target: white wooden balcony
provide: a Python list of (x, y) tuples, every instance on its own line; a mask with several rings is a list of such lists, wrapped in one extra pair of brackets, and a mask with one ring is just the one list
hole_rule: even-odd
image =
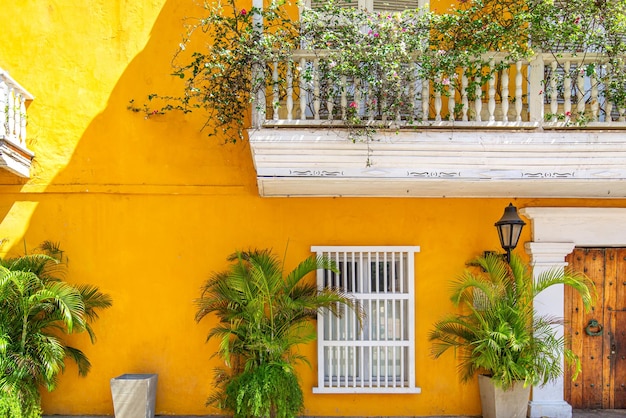
[[(433, 89), (433, 80), (410, 79), (402, 93), (412, 104), (393, 115), (369, 105), (374, 96), (362, 82), (343, 78), (339, 86), (328, 88), (322, 71), (323, 51), (297, 51), (288, 62), (273, 62), (273, 80), (286, 73), (283, 92), (270, 79), (266, 90), (259, 94), (253, 107), (253, 126), (249, 133), (260, 196), (266, 196), (529, 197), (575, 197), (626, 198), (626, 107), (606, 98), (607, 87), (584, 70), (590, 62), (603, 69), (605, 58), (599, 55), (538, 54), (530, 60), (506, 63), (506, 68), (486, 81), (466, 79), (464, 68), (458, 69), (456, 90)], [(343, 121), (352, 106), (357, 126), (347, 127)], [(502, 62), (504, 54), (495, 53), (482, 59), (494, 65)], [(376, 132), (363, 136), (355, 135), (365, 127), (372, 127)]]
[(21, 177), (29, 177), (29, 171), (34, 154), (27, 148), (26, 143), (27, 109), (26, 108), (27, 102), (32, 101), (34, 97), (4, 71), (0, 68), (0, 167), (5, 169)]

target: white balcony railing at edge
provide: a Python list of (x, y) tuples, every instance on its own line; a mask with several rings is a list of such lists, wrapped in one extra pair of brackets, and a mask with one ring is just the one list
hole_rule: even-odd
[[(365, 104), (372, 94), (364, 83), (344, 77), (337, 88), (325, 90), (338, 92), (333, 96), (321, 93), (322, 67), (320, 63), (325, 57), (325, 51), (298, 50), (286, 62), (273, 62), (273, 73), (266, 89), (255, 97), (253, 127), (308, 126), (341, 126), (342, 118), (351, 103), (355, 102), (361, 120), (366, 123), (381, 124), (397, 127), (443, 127), (534, 129), (539, 128), (626, 129), (626, 108), (607, 100), (601, 79), (585, 70), (591, 62), (597, 70), (606, 68), (606, 57), (599, 54), (537, 54), (529, 60), (505, 63), (505, 53), (495, 53), (483, 56), (483, 60), (493, 66), (504, 63), (504, 69), (486, 80), (468, 80), (462, 67), (458, 71), (458, 88), (453, 91), (444, 86), (443, 93), (434, 91), (432, 80), (415, 80), (407, 83), (405, 94), (412, 102), (410, 115), (405, 111), (390, 116), (366, 110)], [(470, 95), (469, 86), (478, 86), (474, 92)], [(279, 77), (284, 77), (284, 83), (278, 83)], [(265, 107), (256, 104), (265, 102)]]
[(8, 75), (8, 73), (0, 69), (0, 139), (8, 141), (26, 150), (26, 127), (27, 123), (26, 104), (27, 101), (33, 100), (33, 96)]

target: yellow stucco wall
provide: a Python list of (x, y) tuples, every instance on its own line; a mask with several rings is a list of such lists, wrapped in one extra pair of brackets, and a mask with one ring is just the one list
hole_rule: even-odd
[[(452, 356), (436, 361), (428, 356), (427, 335), (433, 322), (451, 308), (447, 297), (448, 282), (462, 270), (465, 260), (488, 249), (498, 249), (498, 238), (493, 226), (509, 199), (433, 199), (259, 198), (248, 144), (224, 145), (200, 132), (202, 116), (174, 114), (147, 119), (125, 109), (131, 98), (141, 99), (150, 92), (171, 90), (177, 81), (168, 75), (170, 58), (181, 38), (183, 17), (199, 15), (195, 0), (38, 0), (24, 1), (0, 0), (2, 36), (0, 65), (37, 97), (28, 110), (30, 146), (37, 156), (30, 181), (17, 181), (12, 175), (0, 174), (0, 236), (9, 240), (3, 250), (17, 254), (47, 239), (60, 242), (70, 260), (67, 280), (97, 284), (114, 298), (114, 306), (94, 325), (99, 341), (92, 347), (83, 335), (75, 339), (94, 364), (89, 377), (77, 378), (75, 367), (69, 365), (55, 393), (43, 395), (45, 414), (113, 414), (108, 380), (123, 373), (159, 373), (157, 414), (218, 414), (203, 405), (211, 387), (214, 343), (204, 343), (210, 323), (195, 324), (193, 301), (210, 272), (226, 267), (225, 257), (236, 249), (272, 247), (281, 255), (287, 246), (287, 268), (309, 255), (310, 245), (420, 245), (422, 250), (416, 257), (416, 288), (417, 384), (423, 389), (420, 395), (313, 395), (310, 390), (315, 384), (315, 345), (302, 348), (312, 360), (313, 369), (301, 368), (307, 415), (477, 415), (480, 411), (476, 384), (460, 385)], [(625, 201), (525, 200), (513, 201), (518, 207), (561, 205), (625, 206)], [(528, 227), (520, 241), (531, 239)]]

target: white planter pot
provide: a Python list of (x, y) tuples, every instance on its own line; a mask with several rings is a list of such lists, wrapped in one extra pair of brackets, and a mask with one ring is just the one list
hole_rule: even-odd
[(115, 378), (111, 379), (110, 384), (114, 407), (115, 418), (154, 418), (155, 412), (156, 389), (158, 376), (155, 374), (124, 374)]
[(523, 418), (527, 416), (528, 407), (530, 392), (530, 386), (524, 388), (523, 382), (516, 383), (513, 387), (505, 391), (500, 388), (495, 387), (490, 377), (479, 375), (479, 385), (483, 418)]

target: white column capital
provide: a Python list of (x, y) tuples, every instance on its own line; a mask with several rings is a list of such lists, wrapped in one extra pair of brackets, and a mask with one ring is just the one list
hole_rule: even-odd
[(575, 247), (575, 242), (529, 242), (525, 244), (526, 252), (531, 256), (531, 265), (539, 267), (547, 267), (551, 268), (568, 266), (565, 257), (573, 251)]

